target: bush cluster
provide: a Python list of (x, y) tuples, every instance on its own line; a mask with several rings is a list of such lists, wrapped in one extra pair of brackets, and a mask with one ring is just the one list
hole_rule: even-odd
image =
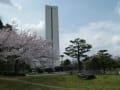
[(26, 74), (25, 73), (21, 73), (9, 72), (3, 72), (1, 73), (0, 74), (0, 75), (9, 76), (25, 76)]

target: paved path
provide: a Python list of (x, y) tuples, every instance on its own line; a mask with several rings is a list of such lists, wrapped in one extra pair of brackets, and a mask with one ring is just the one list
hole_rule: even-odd
[(0, 78), (0, 80), (15, 81), (26, 84), (28, 84), (36, 86), (39, 86), (51, 88), (55, 89), (56, 88), (63, 90), (78, 90), (80, 89), (73, 88), (69, 88), (56, 86), (48, 85), (44, 84), (36, 83), (31, 82), (22, 80), (10, 78)]
[(63, 72), (58, 72), (54, 73), (49, 73), (37, 74), (26, 74), (26, 76), (42, 76), (55, 75), (67, 75), (69, 73)]

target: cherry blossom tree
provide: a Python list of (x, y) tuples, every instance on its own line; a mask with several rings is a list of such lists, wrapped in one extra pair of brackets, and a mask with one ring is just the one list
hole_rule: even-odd
[(4, 28), (0, 30), (0, 56), (2, 56), (6, 61), (8, 56), (9, 58), (10, 56), (14, 57), (15, 62), (17, 63), (19, 61), (23, 61), (27, 63), (28, 64), (33, 64), (33, 60), (44, 61), (48, 67), (53, 65), (52, 64), (53, 60), (55, 60), (56, 56), (53, 51), (52, 46), (52, 42), (50, 42), (46, 40), (42, 39), (44, 38), (39, 37), (35, 34), (31, 34), (26, 32), (20, 32), (18, 33), (14, 31), (16, 30), (11, 30), (8, 28)]

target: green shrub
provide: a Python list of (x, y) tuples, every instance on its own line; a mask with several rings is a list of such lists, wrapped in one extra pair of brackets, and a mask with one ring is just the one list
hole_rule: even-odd
[(25, 76), (25, 73), (20, 73), (8, 72), (2, 72), (1, 74), (0, 72), (1, 75), (8, 76)]
[(61, 66), (56, 66), (55, 69), (56, 72), (60, 72), (63, 71), (63, 67)]
[(52, 73), (54, 72), (52, 68), (45, 68), (45, 72)]
[(44, 71), (44, 70), (40, 68), (36, 68), (36, 71), (39, 73), (43, 73)]

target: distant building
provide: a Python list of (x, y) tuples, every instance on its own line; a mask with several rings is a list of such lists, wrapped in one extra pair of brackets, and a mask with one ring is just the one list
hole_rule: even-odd
[(46, 5), (45, 9), (46, 21), (46, 25), (45, 23), (46, 27), (46, 39), (53, 42), (52, 46), (55, 54), (56, 54), (57, 58), (56, 59), (58, 60), (55, 60), (54, 65), (59, 65), (59, 61), (60, 63), (59, 58), (59, 32), (58, 28), (59, 30), (58, 21), (58, 7), (56, 6), (52, 6)]
[(46, 31), (45, 32), (46, 36), (45, 34), (46, 39), (52, 42), (52, 46), (55, 54), (57, 58), (56, 58), (52, 60), (49, 59), (49, 60), (46, 58), (41, 58), (41, 60), (38, 60), (34, 59), (32, 65), (31, 64), (32, 68), (38, 67), (45, 68), (49, 67), (53, 67), (60, 64), (59, 55), (59, 32), (58, 28), (59, 30), (58, 21), (58, 7), (56, 6), (52, 6), (46, 5), (45, 8), (45, 23)]

